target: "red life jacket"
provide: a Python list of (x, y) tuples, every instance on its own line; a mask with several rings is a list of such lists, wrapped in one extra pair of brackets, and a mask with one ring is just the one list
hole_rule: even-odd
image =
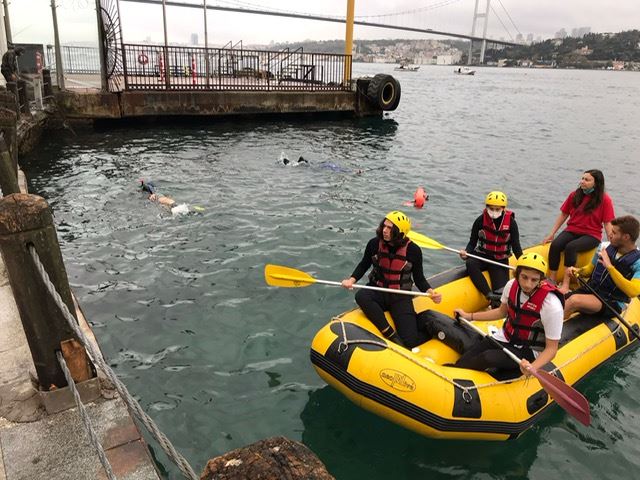
[(408, 246), (411, 242), (407, 240), (407, 243), (400, 247), (393, 253), (389, 250), (388, 245), (380, 239), (378, 247), (378, 251), (372, 258), (373, 268), (369, 277), (372, 282), (381, 287), (407, 290), (411, 290), (413, 285), (412, 276), (412, 263), (407, 261), (406, 255)]
[(503, 327), (504, 335), (509, 342), (516, 345), (521, 345), (533, 347), (545, 347), (545, 336), (543, 327), (540, 318), (540, 310), (545, 299), (549, 293), (553, 293), (558, 296), (564, 306), (564, 296), (553, 286), (543, 281), (540, 285), (526, 301), (520, 306), (519, 295), (521, 290), (517, 280), (512, 285), (508, 297), (508, 314)]
[(496, 230), (494, 222), (488, 214), (486, 208), (483, 212), (483, 225), (479, 232), (479, 237), (477, 250), (482, 253), (486, 254), (497, 260), (509, 258), (511, 254), (511, 232), (510, 234), (511, 221), (514, 216), (513, 212), (505, 209), (500, 226)]

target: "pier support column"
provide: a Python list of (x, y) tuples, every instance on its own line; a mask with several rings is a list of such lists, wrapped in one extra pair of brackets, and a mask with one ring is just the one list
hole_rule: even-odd
[(62, 351), (75, 381), (79, 382), (95, 376), (95, 369), (89, 361), (83, 348), (77, 348), (78, 339), (44, 284), (29, 252), (29, 244), (34, 246), (55, 288), (75, 319), (75, 309), (50, 208), (44, 199), (35, 195), (16, 193), (0, 199), (0, 247), (9, 277), (10, 283), (38, 377), (41, 390), (48, 391), (66, 386), (67, 382), (56, 358), (56, 351)]

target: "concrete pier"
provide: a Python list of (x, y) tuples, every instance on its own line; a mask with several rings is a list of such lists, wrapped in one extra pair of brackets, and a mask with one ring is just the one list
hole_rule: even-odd
[(360, 89), (356, 91), (319, 91), (315, 92), (287, 91), (134, 91), (115, 93), (106, 93), (94, 91), (73, 92), (65, 91), (56, 93), (56, 102), (60, 112), (66, 119), (77, 120), (120, 119), (147, 117), (164, 117), (181, 116), (214, 117), (277, 114), (335, 114), (352, 117), (373, 116), (381, 116), (383, 111), (367, 99)]
[[(3, 333), (0, 337), (0, 480), (22, 480), (40, 478), (63, 480), (97, 479), (106, 477), (95, 450), (90, 443), (79, 415), (75, 408), (51, 415), (47, 414), (34, 381), (35, 370), (4, 265), (0, 257), (0, 329)], [(117, 478), (131, 480), (159, 478), (147, 447), (124, 404), (117, 394), (102, 380), (101, 397), (87, 405), (88, 412), (101, 443)], [(81, 312), (77, 309), (81, 325), (86, 334), (91, 332)]]

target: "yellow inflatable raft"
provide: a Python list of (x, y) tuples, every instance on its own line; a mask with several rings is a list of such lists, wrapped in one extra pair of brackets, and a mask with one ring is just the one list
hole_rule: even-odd
[[(444, 272), (429, 279), (431, 285), (444, 295), (439, 306), (424, 297), (415, 297), (414, 306), (421, 315), (430, 315), (434, 338), (421, 345), (415, 353), (386, 340), (358, 308), (334, 318), (318, 332), (312, 342), (310, 355), (313, 366), (322, 379), (345, 395), (356, 404), (382, 417), (425, 436), (436, 438), (494, 440), (514, 439), (530, 427), (554, 403), (535, 378), (526, 380), (522, 377), (507, 379), (497, 378), (485, 372), (457, 368), (445, 365), (455, 362), (460, 355), (448, 345), (459, 345), (478, 340), (450, 318), (455, 307), (474, 312), (487, 306), (487, 301), (474, 287), (465, 273), (464, 266)], [(613, 356), (639, 343), (615, 318), (577, 315), (565, 322), (559, 350), (553, 362), (545, 367), (571, 386)], [(635, 297), (623, 314), (626, 321), (636, 330), (640, 321), (640, 301)], [(592, 252), (579, 256), (579, 265), (585, 265), (591, 258)], [(501, 326), (499, 322), (476, 322), (485, 332), (490, 325)], [(528, 250), (547, 254), (548, 246), (539, 246)]]

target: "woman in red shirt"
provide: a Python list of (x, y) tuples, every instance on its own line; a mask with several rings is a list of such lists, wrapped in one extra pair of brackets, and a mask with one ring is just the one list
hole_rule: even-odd
[[(610, 197), (605, 191), (605, 182), (603, 173), (599, 170), (594, 169), (585, 171), (581, 179), (579, 188), (571, 192), (561, 207), (561, 211), (549, 235), (544, 238), (543, 243), (552, 242), (549, 251), (549, 278), (557, 282), (557, 272), (560, 262), (560, 254), (564, 251), (564, 267), (576, 266), (577, 254), (594, 248), (602, 241), (602, 230), (603, 224), (608, 238), (611, 228), (611, 222), (615, 217), (613, 203)], [(565, 276), (558, 289), (565, 294), (569, 289), (570, 276)], [(554, 239), (555, 234), (568, 218), (567, 228)]]

